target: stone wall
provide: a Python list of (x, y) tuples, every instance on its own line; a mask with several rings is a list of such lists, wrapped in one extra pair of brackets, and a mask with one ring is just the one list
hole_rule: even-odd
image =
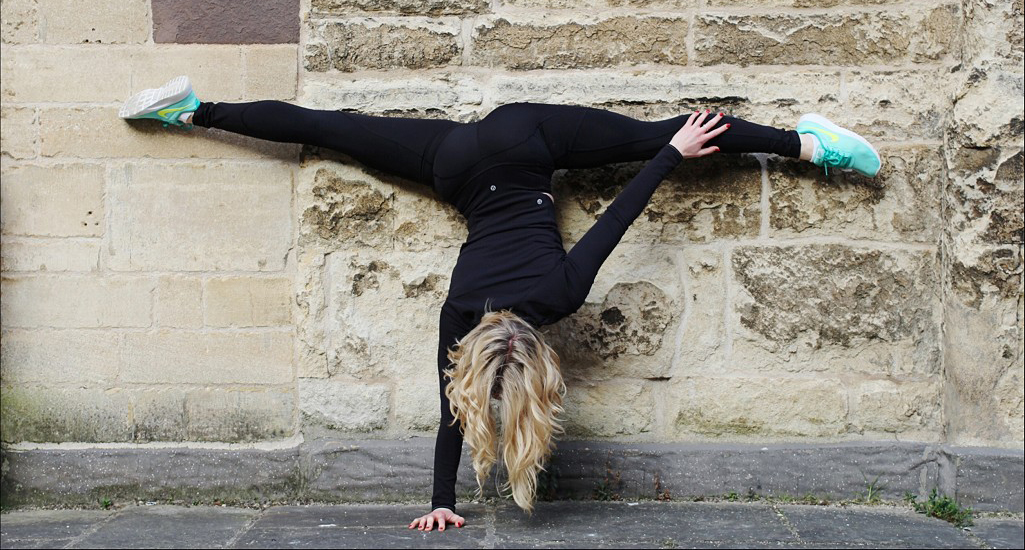
[[(34, 443), (254, 442), (295, 436), (392, 439), (432, 435), (437, 428), (436, 319), (465, 230), (458, 213), (415, 184), (376, 172), (334, 152), (254, 140), (214, 130), (172, 131), (152, 121), (121, 122), (116, 109), (133, 92), (187, 72), (202, 100), (282, 99), (304, 105), (382, 115), (477, 120), (504, 103), (523, 101), (589, 105), (652, 121), (703, 107), (789, 128), (803, 112), (819, 111), (871, 138), (885, 159), (882, 175), (870, 181), (767, 155), (722, 156), (686, 162), (667, 179), (604, 268), (580, 312), (547, 329), (568, 375), (568, 438), (630, 442), (907, 441), (1023, 448), (1023, 90), (1021, 1), (751, 0), (275, 0), (256, 7), (231, 2), (7, 0), (2, 3), (2, 440), (17, 447)], [(555, 193), (566, 246), (581, 236), (643, 163), (556, 172)], [(267, 12), (282, 22), (276, 33), (265, 30)]]

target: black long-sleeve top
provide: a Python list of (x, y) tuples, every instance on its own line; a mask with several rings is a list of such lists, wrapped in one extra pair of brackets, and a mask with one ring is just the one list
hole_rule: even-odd
[(449, 366), (447, 350), (479, 323), (486, 310), (511, 310), (535, 327), (554, 323), (576, 311), (583, 303), (601, 266), (621, 239), (628, 227), (644, 209), (657, 187), (684, 157), (668, 143), (657, 154), (623, 190), (596, 222), (569, 252), (565, 251), (557, 225), (555, 208), (552, 202), (550, 177), (510, 177), (503, 180), (516, 183), (476, 183), (472, 188), (438, 189), (444, 199), (454, 204), (466, 218), (469, 230), (467, 241), (462, 247), (452, 276), (448, 297), (441, 310), (438, 358), (439, 382), (441, 393), (441, 423), (436, 441), (432, 509), (443, 507), (455, 511), (455, 486), (463, 439), (458, 422), (454, 424), (445, 390), (447, 383), (442, 371)]

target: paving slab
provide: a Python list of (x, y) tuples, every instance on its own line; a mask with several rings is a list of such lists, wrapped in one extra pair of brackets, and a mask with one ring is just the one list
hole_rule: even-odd
[(898, 548), (957, 548), (974, 547), (973, 542), (959, 529), (947, 522), (903, 509), (887, 507), (846, 507), (780, 506), (782, 514), (797, 533), (802, 542), (816, 546), (828, 544)]
[(532, 517), (528, 517), (518, 508), (510, 504), (499, 505), (496, 511), (495, 530), (499, 545), (512, 545), (529, 543), (562, 544), (589, 544), (599, 548), (606, 544), (620, 546), (640, 541), (650, 546), (740, 542), (749, 545), (765, 542), (773, 546), (780, 542), (798, 543), (797, 539), (785, 526), (770, 507), (761, 505), (700, 503), (628, 502), (598, 503), (592, 502), (539, 502)]
[(74, 542), (69, 548), (222, 548), (247, 525), (259, 511), (254, 509), (211, 506), (186, 507), (155, 505), (128, 507), (118, 512), (115, 517), (100, 525), (97, 530)]
[(1025, 522), (1020, 519), (988, 518), (979, 518), (974, 520), (974, 525), (970, 528), (973, 534), (993, 548), (1000, 549), (1020, 549), (1025, 548)]
[(0, 520), (0, 538), (4, 548), (47, 548), (62, 547), (94, 526), (106, 520), (113, 515), (114, 511), (82, 510), (26, 510), (5, 513)]

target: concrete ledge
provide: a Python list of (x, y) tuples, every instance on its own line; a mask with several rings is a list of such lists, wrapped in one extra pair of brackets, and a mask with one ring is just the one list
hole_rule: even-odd
[[(835, 500), (856, 498), (873, 482), (884, 499), (899, 500), (908, 492), (924, 497), (934, 486), (979, 511), (1023, 511), (1023, 452), (1019, 450), (951, 447), (916, 443), (867, 442), (824, 445), (801, 444), (749, 445), (639, 444), (579, 441), (560, 442), (543, 485), (556, 499), (593, 499), (598, 488), (626, 499), (652, 499), (666, 490), (675, 501), (729, 494), (782, 497), (811, 495)], [(3, 452), (2, 500), (5, 506), (94, 504), (99, 498), (124, 499), (240, 502), (244, 501), (302, 499), (326, 502), (366, 502), (427, 501), (431, 491), (434, 438), (414, 438), (406, 440), (315, 440), (280, 449), (221, 449), (181, 447), (147, 448), (136, 447), (63, 449), (14, 447)], [(469, 458), (464, 450), (457, 488), (459, 502), (465, 502), (476, 488)], [(497, 494), (491, 482), (484, 494)]]

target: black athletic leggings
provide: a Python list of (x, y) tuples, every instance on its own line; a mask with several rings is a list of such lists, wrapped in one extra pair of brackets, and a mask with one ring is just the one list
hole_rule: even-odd
[[(642, 121), (609, 111), (589, 107), (530, 103), (517, 103), (515, 109), (500, 107), (478, 122), (466, 123), (444, 120), (385, 117), (328, 110), (313, 110), (278, 101), (258, 101), (249, 103), (202, 103), (191, 121), (198, 126), (217, 128), (266, 140), (314, 145), (341, 152), (372, 168), (434, 187), (434, 166), (472, 166), (478, 159), (448, 158), (479, 150), (474, 144), (467, 143), (465, 147), (445, 145), (445, 159), (435, 155), (443, 138), (455, 128), (473, 126), (475, 131), (462, 131), (452, 136), (456, 139), (521, 143), (539, 129), (543, 134), (551, 164), (554, 169), (595, 167), (611, 163), (651, 159), (686, 122), (689, 112), (663, 121)], [(718, 124), (731, 124), (730, 129), (708, 142), (706, 146), (718, 146), (723, 153), (772, 153), (797, 158), (800, 152), (799, 135), (795, 132), (760, 125), (725, 115)], [(488, 161), (503, 162), (501, 155), (492, 155)]]

